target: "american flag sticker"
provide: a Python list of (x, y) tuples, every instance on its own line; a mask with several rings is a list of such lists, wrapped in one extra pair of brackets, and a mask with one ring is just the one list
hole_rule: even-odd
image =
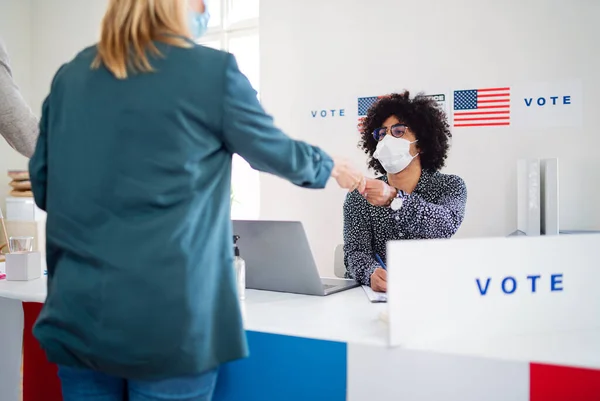
[(359, 121), (361, 121), (366, 117), (367, 113), (371, 106), (378, 101), (380, 97), (376, 96), (371, 96), (373, 97), (362, 97), (358, 98), (358, 113)]
[(501, 88), (493, 88), (462, 90), (454, 91), (454, 118), (453, 123), (454, 127), (473, 127), (496, 126), (510, 126), (510, 87), (503, 87)]

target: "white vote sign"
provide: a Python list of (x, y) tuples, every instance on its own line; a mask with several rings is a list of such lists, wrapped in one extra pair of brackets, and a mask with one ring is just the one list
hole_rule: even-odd
[(583, 88), (580, 80), (567, 81), (529, 83), (514, 85), (511, 91), (511, 126), (527, 128), (580, 128), (583, 120)]
[[(388, 296), (391, 345), (445, 351), (443, 344), (460, 344), (459, 348), (485, 356), (516, 356), (537, 347), (539, 351), (534, 358), (551, 361), (556, 352), (549, 350), (553, 338), (565, 340), (564, 333), (573, 333), (572, 338), (585, 339), (591, 349), (585, 355), (595, 352), (597, 356), (584, 364), (600, 367), (600, 293), (597, 288), (600, 281), (600, 234), (551, 236), (448, 240), (408, 241), (392, 242), (388, 244)], [(469, 350), (470, 343), (478, 344), (481, 348)], [(512, 346), (506, 346), (508, 338)]]

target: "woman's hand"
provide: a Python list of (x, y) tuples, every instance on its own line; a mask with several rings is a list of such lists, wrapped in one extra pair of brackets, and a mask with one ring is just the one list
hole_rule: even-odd
[(334, 158), (334, 166), (331, 175), (337, 182), (340, 187), (351, 192), (357, 189), (362, 195), (365, 189), (366, 180), (361, 172), (358, 171), (345, 160)]
[(373, 179), (367, 179), (364, 192), (362, 192), (363, 195), (368, 202), (375, 206), (385, 206), (389, 205), (391, 201), (395, 198), (397, 194), (397, 190), (381, 180)]
[(381, 268), (377, 268), (373, 273), (370, 278), (370, 285), (373, 291), (378, 292), (387, 292), (387, 271)]

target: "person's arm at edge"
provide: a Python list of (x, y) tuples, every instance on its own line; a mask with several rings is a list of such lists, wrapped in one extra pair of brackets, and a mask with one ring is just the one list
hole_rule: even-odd
[(31, 157), (35, 148), (38, 135), (38, 121), (32, 111), (23, 98), (12, 76), (8, 56), (0, 40), (0, 134), (3, 136), (10, 146), (26, 157)]

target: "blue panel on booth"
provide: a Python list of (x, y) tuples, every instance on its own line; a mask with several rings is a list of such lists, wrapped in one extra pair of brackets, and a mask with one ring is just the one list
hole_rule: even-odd
[(346, 397), (347, 363), (347, 347), (345, 343), (333, 342), (254, 332), (247, 332), (251, 355), (248, 359), (234, 362), (223, 366), (220, 371), (214, 401), (310, 401), (344, 401)]

